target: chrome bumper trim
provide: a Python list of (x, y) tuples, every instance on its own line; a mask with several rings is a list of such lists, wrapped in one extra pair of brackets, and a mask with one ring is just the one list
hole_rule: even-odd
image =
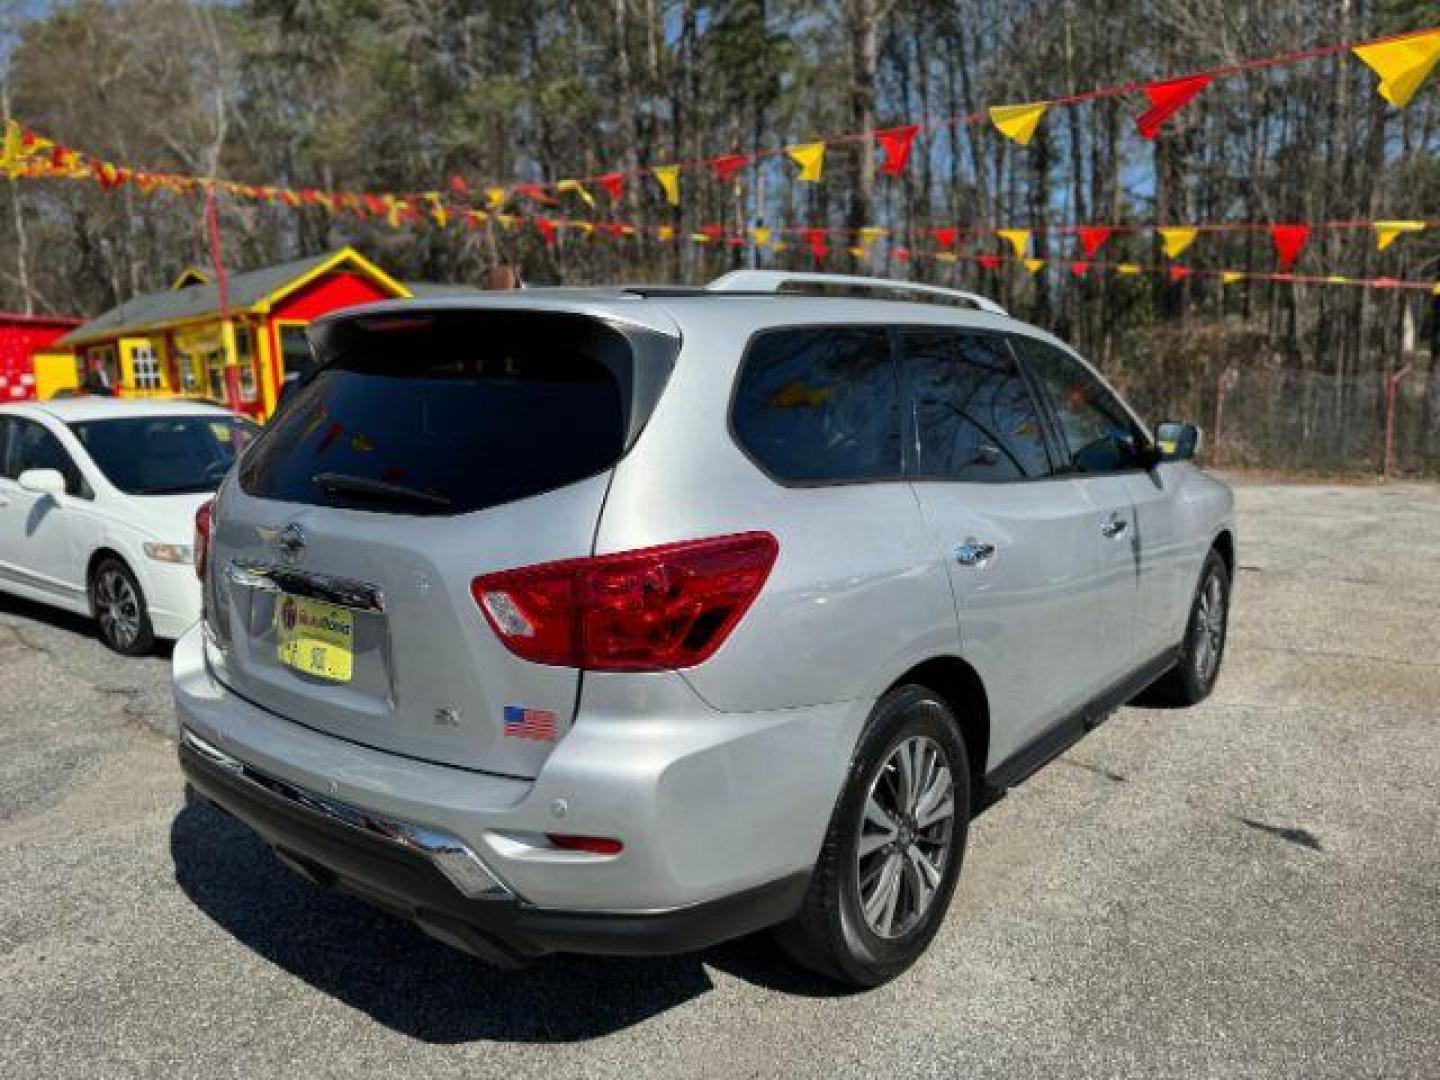
[(494, 896), (518, 898), (463, 841), (442, 831), (416, 825), (360, 808), (273, 777), (234, 757), (182, 726), (180, 736), (181, 744), (209, 762), (269, 794), (327, 819), (391, 844), (418, 852), (429, 860), (466, 897)]

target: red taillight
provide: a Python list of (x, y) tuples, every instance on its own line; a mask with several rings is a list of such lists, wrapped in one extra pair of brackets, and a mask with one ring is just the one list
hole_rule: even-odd
[(704, 661), (719, 648), (756, 598), (778, 555), (778, 545), (771, 533), (753, 532), (504, 571), (475, 578), (471, 593), (493, 629), (512, 652), (534, 662), (604, 671), (649, 671), (691, 667)]
[(562, 834), (545, 834), (552, 845), (559, 849), (580, 851), (603, 855), (615, 855), (623, 852), (623, 843), (618, 839)]
[(193, 563), (197, 577), (203, 582), (205, 578), (211, 538), (214, 499), (201, 505), (195, 512), (193, 546)]

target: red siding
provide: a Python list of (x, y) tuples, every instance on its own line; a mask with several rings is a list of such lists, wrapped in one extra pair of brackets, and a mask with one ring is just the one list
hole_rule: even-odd
[(368, 278), (352, 272), (343, 271), (325, 275), (289, 296), (272, 309), (271, 318), (281, 320), (311, 321), (331, 311), (364, 303), (391, 298), (391, 294), (383, 290)]
[(0, 314), (0, 402), (34, 399), (34, 376), (32, 358), (34, 352), (44, 349), (80, 324), (79, 320)]

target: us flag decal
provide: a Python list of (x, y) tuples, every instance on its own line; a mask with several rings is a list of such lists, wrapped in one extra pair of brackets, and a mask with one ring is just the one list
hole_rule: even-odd
[(504, 710), (504, 732), (505, 736), (543, 741), (554, 741), (556, 737), (556, 718), (554, 713), (546, 710), (528, 708), (517, 705), (505, 705)]

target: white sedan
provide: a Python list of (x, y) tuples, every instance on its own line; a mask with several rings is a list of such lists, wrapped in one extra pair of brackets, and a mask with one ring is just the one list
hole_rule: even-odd
[(194, 513), (211, 496), (240, 451), (259, 429), (253, 422), (216, 406), (176, 401), (141, 401), (85, 397), (0, 406), (0, 591), (96, 618), (103, 641), (117, 652), (135, 656), (150, 651), (156, 638), (177, 638), (199, 618), (201, 595), (193, 564)]

